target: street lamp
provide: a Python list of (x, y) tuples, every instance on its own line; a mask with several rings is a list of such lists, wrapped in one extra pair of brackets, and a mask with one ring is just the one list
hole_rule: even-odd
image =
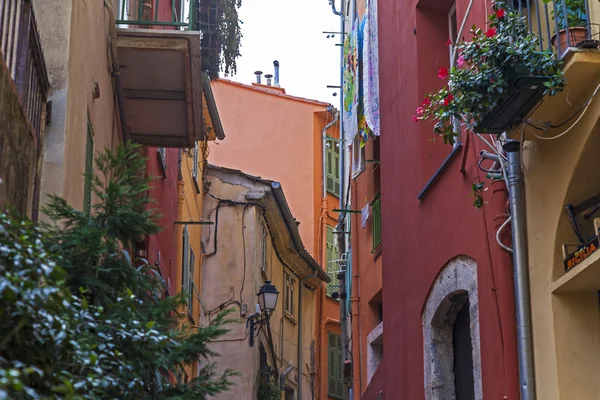
[(261, 312), (267, 317), (270, 316), (276, 307), (278, 296), (279, 293), (274, 285), (272, 285), (270, 281), (266, 281), (257, 294), (259, 304)]

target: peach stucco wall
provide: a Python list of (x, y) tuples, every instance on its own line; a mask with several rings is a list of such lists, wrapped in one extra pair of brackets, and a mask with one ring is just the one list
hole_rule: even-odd
[(321, 143), (315, 141), (315, 112), (325, 112), (327, 106), (292, 99), (262, 92), (225, 81), (215, 81), (212, 86), (226, 136), (225, 141), (219, 146), (211, 146), (208, 162), (212, 164), (242, 170), (246, 173), (281, 182), (292, 212), (300, 223), (299, 230), (303, 241), (309, 252), (316, 258), (318, 257), (315, 244), (315, 225), (318, 218), (320, 192), (321, 168), (315, 168), (315, 160), (320, 158)]

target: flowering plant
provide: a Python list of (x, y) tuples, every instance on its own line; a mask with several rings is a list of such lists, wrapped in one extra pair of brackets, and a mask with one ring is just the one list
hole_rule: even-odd
[(447, 81), (443, 88), (427, 95), (413, 117), (414, 121), (425, 120), (437, 121), (433, 131), (447, 143), (453, 144), (458, 134), (454, 128), (454, 121), (459, 121), (471, 131), (475, 131), (477, 125), (507, 94), (516, 76), (530, 75), (545, 76), (549, 78), (545, 83), (547, 93), (554, 95), (563, 89), (565, 81), (557, 59), (553, 53), (542, 53), (538, 51), (539, 39), (528, 31), (526, 20), (516, 10), (506, 8), (504, 2), (495, 2), (494, 11), (490, 16), (487, 29), (483, 30), (474, 26), (471, 30), (472, 40), (457, 44), (459, 58), (449, 72), (446, 68), (441, 68), (438, 73), (439, 78)]

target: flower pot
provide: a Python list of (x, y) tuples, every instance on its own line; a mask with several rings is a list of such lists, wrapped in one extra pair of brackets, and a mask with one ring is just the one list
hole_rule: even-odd
[[(563, 29), (558, 33), (558, 41), (560, 45), (560, 49), (566, 49), (569, 47), (576, 47), (580, 43), (588, 39), (588, 31), (586, 27), (571, 27), (567, 29), (569, 30)], [(550, 40), (552, 44), (556, 49), (557, 45), (557, 36), (555, 33)]]

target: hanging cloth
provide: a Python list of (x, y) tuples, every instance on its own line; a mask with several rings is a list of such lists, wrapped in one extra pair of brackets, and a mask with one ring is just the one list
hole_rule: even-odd
[(344, 82), (343, 87), (343, 127), (346, 134), (347, 144), (351, 144), (358, 131), (358, 114), (357, 110), (358, 102), (358, 51), (357, 47), (358, 23), (355, 17), (351, 30), (347, 36), (344, 43), (344, 67), (343, 78)]
[(379, 91), (379, 70), (378, 45), (377, 0), (367, 0), (365, 16), (365, 23), (363, 39), (362, 60), (363, 89), (364, 93), (364, 111), (366, 123), (374, 135), (380, 136), (380, 114)]

